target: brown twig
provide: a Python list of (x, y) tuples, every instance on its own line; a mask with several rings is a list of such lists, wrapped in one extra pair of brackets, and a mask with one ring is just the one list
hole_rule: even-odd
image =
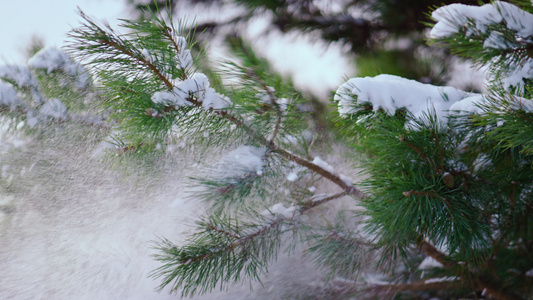
[(203, 260), (208, 259), (216, 255), (216, 254), (227, 253), (231, 252), (237, 248), (246, 245), (250, 241), (260, 235), (265, 233), (274, 228), (281, 225), (286, 219), (283, 217), (279, 217), (274, 219), (271, 223), (267, 224), (254, 233), (246, 236), (237, 238), (234, 242), (224, 247), (218, 251), (211, 252), (197, 256), (197, 257), (187, 259), (180, 262), (182, 264), (188, 264)]
[[(497, 285), (492, 282), (488, 278), (481, 276), (476, 276), (475, 282), (479, 290), (483, 290), (492, 297), (496, 299), (505, 300), (523, 300), (523, 298), (516, 295), (512, 292), (505, 289)], [(449, 269), (458, 265), (458, 263), (450, 259), (443, 253), (439, 251), (432, 245), (424, 240), (418, 241), (418, 245), (422, 253), (423, 253), (427, 256), (431, 257), (437, 261), (442, 264), (445, 269)], [(471, 277), (475, 276), (466, 266), (461, 268), (461, 271), (465, 273)]]
[(311, 200), (307, 201), (301, 206), (300, 213), (303, 213), (315, 207), (325, 203), (339, 198), (347, 195), (347, 191), (343, 191), (343, 192), (326, 197), (319, 200)]

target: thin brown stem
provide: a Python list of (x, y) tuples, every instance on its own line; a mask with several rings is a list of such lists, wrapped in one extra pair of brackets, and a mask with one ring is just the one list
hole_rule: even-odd
[(217, 232), (232, 238), (237, 239), (237, 240), (241, 238), (241, 237), (237, 235), (222, 229), (216, 227), (211, 224), (208, 224), (206, 227), (208, 230)]
[(270, 223), (263, 226), (260, 229), (253, 233), (244, 237), (239, 237), (232, 243), (223, 248), (218, 251), (208, 253), (189, 259), (185, 260), (180, 263), (184, 264), (188, 264), (207, 259), (213, 257), (222, 253), (228, 253), (233, 251), (239, 247), (244, 246), (249, 242), (258, 236), (267, 232), (281, 225), (286, 219), (283, 217), (278, 217)]
[(452, 260), (449, 259), (446, 255), (439, 251), (432, 245), (424, 240), (420, 241), (418, 245), (422, 253), (423, 253), (427, 256), (429, 256), (436, 260), (436, 261), (440, 263), (447, 269), (448, 269), (456, 265), (457, 263)]
[(276, 97), (269, 86), (263, 81), (261, 77), (256, 74), (253, 69), (248, 69), (246, 74), (251, 77), (259, 83), (261, 87), (267, 94), (270, 99), (270, 105), (275, 108), (276, 116), (277, 116), (273, 131), (271, 136), (269, 140), (269, 144), (273, 143), (279, 131), (282, 122), (283, 114), (279, 104)]
[(165, 85), (169, 90), (173, 90), (173, 84), (161, 73), (157, 67), (143, 57), (138, 55), (131, 51), (126, 47), (109, 39), (99, 39), (98, 42), (113, 48), (130, 57), (138, 61), (149, 68)]
[(301, 165), (329, 180), (343, 189), (347, 194), (355, 197), (359, 199), (364, 199), (368, 196), (361, 191), (352, 185), (347, 183), (340, 178), (340, 176), (325, 169), (315, 164), (311, 161), (294, 154), (287, 150), (280, 148), (275, 145), (271, 145), (270, 148), (289, 160)]
[[(505, 300), (522, 300), (524, 299), (516, 295), (512, 292), (505, 289), (497, 284), (486, 278), (482, 276), (476, 276), (466, 267), (462, 267), (461, 271), (471, 277), (476, 277), (475, 282), (479, 290), (483, 290), (492, 297), (496, 299)], [(422, 253), (423, 253), (427, 256), (431, 257), (443, 265), (444, 268), (449, 269), (453, 267), (458, 265), (456, 262), (450, 259), (443, 253), (439, 251), (432, 245), (425, 240), (421, 240), (418, 245)]]
[(342, 191), (344, 192), (339, 193), (326, 197), (323, 198), (319, 200), (311, 200), (307, 201), (301, 206), (300, 213), (303, 213), (317, 206), (321, 205), (325, 203), (342, 197), (347, 195), (347, 191)]
[[(163, 30), (164, 35), (170, 40), (177, 54), (178, 54), (184, 49), (180, 49), (180, 47), (178, 46), (176, 41), (172, 35), (172, 30), (170, 27), (166, 27), (165, 30)], [(181, 70), (182, 69), (181, 79), (183, 80), (187, 79), (185, 70), (182, 66)]]
[(435, 144), (438, 149), (439, 153), (439, 170), (436, 171), (436, 175), (440, 174), (439, 173), (439, 171), (444, 172), (444, 155), (443, 150), (440, 145), (440, 141), (437, 135), (434, 130), (430, 130), (431, 134), (432, 134), (435, 141)]

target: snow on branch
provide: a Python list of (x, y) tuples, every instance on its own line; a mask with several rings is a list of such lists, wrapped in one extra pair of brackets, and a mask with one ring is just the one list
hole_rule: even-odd
[(338, 110), (341, 116), (345, 116), (354, 113), (358, 110), (358, 105), (370, 104), (374, 111), (383, 110), (392, 115), (399, 109), (406, 109), (417, 118), (429, 113), (434, 110), (439, 120), (445, 123), (450, 111), (457, 110), (469, 111), (473, 113), (479, 113), (479, 109), (476, 105), (483, 101), (483, 96), (479, 94), (465, 92), (452, 87), (440, 87), (415, 81), (392, 75), (387, 75), (383, 74), (374, 77), (352, 78), (338, 88), (334, 100), (338, 102)]
[(533, 58), (532, 54), (533, 46), (533, 14), (527, 12), (512, 4), (506, 2), (496, 1), (491, 4), (486, 4), (480, 7), (460, 4), (453, 4), (442, 7), (433, 12), (432, 16), (437, 22), (430, 32), (429, 37), (437, 41), (443, 41), (453, 47), (453, 51), (469, 58), (483, 65), (487, 64), (492, 66), (492, 70), (501, 74), (497, 75), (506, 89), (513, 87), (523, 90), (525, 86), (524, 81), (533, 76)]
[(201, 103), (201, 106), (205, 109), (224, 109), (232, 104), (231, 100), (227, 97), (217, 93), (210, 85), (208, 78), (202, 73), (196, 73), (190, 77), (180, 82), (170, 91), (155, 92), (151, 98), (154, 103), (161, 103), (165, 105), (180, 106), (189, 106), (194, 105), (189, 101), (192, 98)]
[[(467, 27), (469, 22), (475, 23), (475, 29), (481, 33), (486, 33), (489, 25), (504, 23), (507, 28), (511, 30), (524, 39), (533, 37), (533, 14), (524, 11), (512, 4), (499, 1), (495, 1), (494, 3), (481, 6), (472, 6), (461, 4), (452, 4), (439, 8), (432, 13), (432, 17), (438, 22), (430, 32), (430, 37), (434, 39), (446, 37), (459, 32), (461, 28)], [(473, 34), (472, 29), (467, 29), (466, 35)]]

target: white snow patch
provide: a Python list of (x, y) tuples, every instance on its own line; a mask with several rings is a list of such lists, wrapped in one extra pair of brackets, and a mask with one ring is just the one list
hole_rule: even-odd
[(507, 49), (513, 46), (513, 45), (508, 42), (505, 38), (502, 32), (492, 31), (489, 36), (485, 40), (483, 44), (483, 48), (503, 49)]
[(14, 105), (19, 102), (20, 102), (20, 98), (18, 97), (17, 92), (13, 86), (11, 84), (3, 82), (0, 81), (0, 105)]
[(382, 109), (390, 114), (394, 114), (397, 109), (404, 108), (408, 110), (416, 117), (421, 117), (425, 114), (434, 110), (439, 120), (445, 122), (448, 115), (448, 111), (454, 103), (461, 101), (470, 97), (475, 97), (462, 104), (455, 107), (467, 108), (475, 111), (473, 104), (482, 100), (481, 94), (469, 93), (447, 86), (442, 87), (426, 84), (396, 76), (383, 74), (374, 77), (352, 78), (338, 88), (334, 99), (339, 102), (339, 111), (342, 116), (355, 112), (354, 104), (358, 102), (361, 103), (370, 103), (375, 111)]
[(3, 77), (7, 79), (12, 80), (20, 87), (37, 87), (37, 81), (30, 71), (28, 67), (23, 65), (5, 65), (0, 67), (0, 77)]
[(373, 274), (367, 273), (363, 275), (363, 277), (365, 282), (371, 285), (385, 285), (390, 284), (390, 282), (383, 280), (387, 277), (385, 275), (381, 274)]
[(343, 174), (339, 174), (340, 179), (346, 184), (350, 186), (353, 185), (353, 179), (350, 177)]
[(516, 87), (520, 90), (523, 90), (524, 86), (524, 80), (522, 79), (533, 78), (533, 59), (528, 59), (521, 64), (512, 69), (511, 73), (501, 80), (503, 84), (506, 89), (512, 86)]
[(494, 3), (481, 6), (472, 6), (461, 4), (452, 4), (439, 8), (432, 13), (432, 16), (437, 22), (430, 32), (430, 38), (443, 38), (459, 32), (459, 29), (466, 26), (468, 21), (473, 21), (478, 31), (485, 33), (489, 24), (498, 24), (505, 20), (506, 27), (523, 37), (528, 37), (533, 35), (533, 15), (520, 9), (516, 6), (509, 3), (499, 1), (495, 1)]
[(483, 95), (478, 95), (480, 94), (465, 98), (454, 103), (450, 106), (449, 110), (452, 111), (460, 111), (467, 112), (475, 114), (478, 114), (482, 113), (482, 109), (478, 106), (485, 101), (485, 99)]
[(296, 173), (292, 172), (290, 172), (287, 176), (287, 180), (291, 182), (293, 182), (297, 180), (298, 176)]
[(159, 104), (163, 104), (169, 106), (171, 105), (176, 107), (181, 106), (189, 106), (193, 104), (187, 100), (188, 95), (181, 90), (177, 86), (171, 91), (156, 92), (152, 95), (151, 99), (154, 103)]
[(433, 258), (428, 256), (422, 261), (418, 268), (420, 270), (424, 270), (434, 268), (442, 268), (443, 266), (443, 265)]
[(193, 59), (191, 53), (189, 49), (187, 49), (187, 41), (184, 37), (180, 36), (175, 36), (174, 38), (179, 51), (178, 54), (178, 62), (177, 67), (185, 70), (191, 68), (193, 65)]
[(434, 283), (450, 281), (455, 281), (459, 279), (457, 276), (448, 276), (446, 277), (437, 278), (433, 278), (423, 281), (427, 284), (430, 283)]
[(282, 203), (279, 203), (275, 204), (268, 209), (268, 213), (269, 212), (274, 215), (280, 215), (286, 218), (291, 218), (296, 210), (296, 207), (294, 206), (285, 207)]
[(189, 106), (193, 104), (188, 99), (194, 99), (199, 102), (201, 102), (204, 109), (224, 109), (232, 104), (231, 100), (227, 97), (219, 94), (212, 88), (206, 75), (202, 73), (196, 73), (189, 78), (177, 84), (172, 91), (157, 92), (152, 95), (151, 100), (155, 103), (159, 103), (167, 105), (182, 106)]
[(327, 170), (327, 171), (332, 173), (334, 172), (334, 168), (326, 162), (322, 160), (319, 156), (316, 156), (313, 161), (314, 164), (322, 168), (323, 169)]
[(488, 4), (481, 6), (472, 6), (461, 4), (451, 4), (439, 8), (432, 13), (432, 18), (436, 20), (437, 22), (432, 29), (430, 33), (430, 38), (443, 38), (458, 32), (461, 26), (465, 26), (468, 20), (475, 20), (476, 29), (482, 32), (485, 32), (487, 25), (502, 22), (502, 17), (498, 12), (495, 6)]
[(55, 47), (46, 47), (38, 52), (28, 61), (28, 65), (32, 68), (39, 69), (46, 69), (48, 73), (50, 73), (55, 70), (60, 70), (71, 76), (75, 77), (75, 84), (77, 88), (86, 88), (90, 83), (89, 74), (87, 70), (80, 64), (71, 60), (71, 59), (67, 53)]
[(264, 156), (267, 148), (242, 145), (226, 154), (216, 165), (216, 170), (213, 175), (218, 177), (227, 178), (238, 178), (251, 173), (258, 174), (262, 174), (262, 169), (265, 163), (264, 160)]
[(53, 99), (50, 99), (42, 106), (40, 110), (40, 114), (47, 117), (51, 117), (58, 120), (66, 120), (68, 116), (67, 111), (67, 107), (60, 100), (56, 98), (51, 98)]
[(510, 106), (512, 109), (519, 110), (519, 109), (529, 113), (533, 112), (533, 100), (520, 97), (513, 97), (514, 99), (512, 100), (514, 100), (511, 106)]

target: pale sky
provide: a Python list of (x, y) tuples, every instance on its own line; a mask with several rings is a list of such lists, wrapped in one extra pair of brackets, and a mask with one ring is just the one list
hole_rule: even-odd
[(0, 0), (0, 64), (7, 63), (19, 64), (24, 63), (23, 49), (29, 44), (31, 37), (35, 35), (44, 39), (46, 45), (53, 46), (62, 46), (66, 38), (66, 33), (73, 27), (78, 26), (80, 19), (76, 12), (78, 6), (87, 14), (95, 17), (100, 20), (104, 19), (113, 24), (117, 23), (116, 19), (126, 17), (126, 12), (124, 4), (124, 0), (28, 0), (24, 1), (4, 0)]

